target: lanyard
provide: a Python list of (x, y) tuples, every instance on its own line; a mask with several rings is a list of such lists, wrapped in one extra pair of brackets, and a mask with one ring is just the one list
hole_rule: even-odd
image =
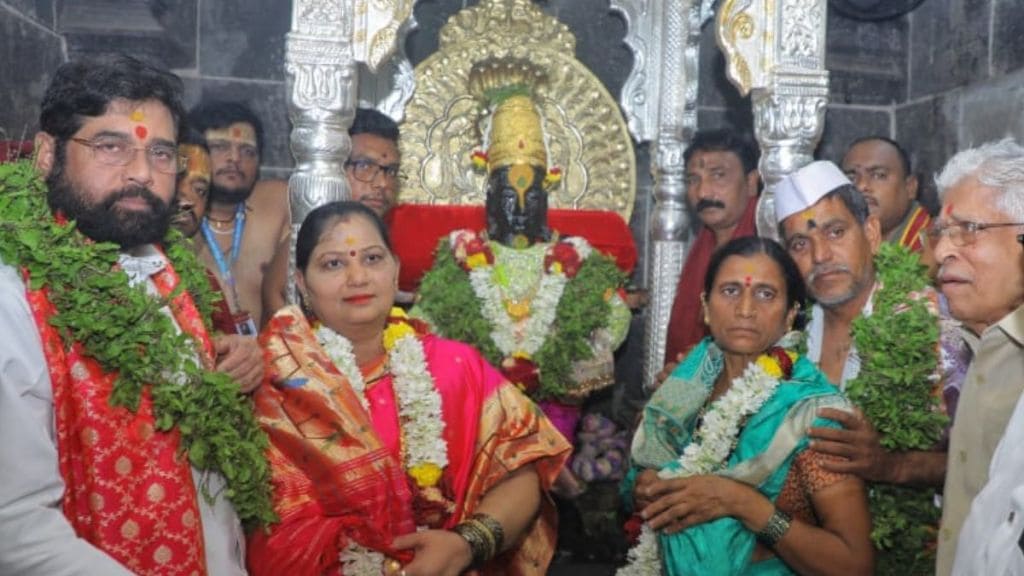
[(231, 290), (237, 306), (238, 301), (234, 278), (231, 269), (238, 260), (245, 223), (245, 203), (241, 202), (237, 206), (230, 255), (230, 262), (226, 262), (224, 255), (220, 248), (205, 216), (201, 223), (201, 230), (222, 277)]

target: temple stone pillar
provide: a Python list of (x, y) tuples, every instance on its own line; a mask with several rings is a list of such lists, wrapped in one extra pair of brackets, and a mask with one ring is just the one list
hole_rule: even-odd
[(743, 95), (751, 95), (755, 133), (761, 148), (759, 167), (764, 188), (757, 207), (757, 226), (759, 235), (779, 239), (774, 214), (774, 192), (776, 184), (787, 174), (810, 162), (822, 133), (825, 109), (828, 101), (828, 71), (824, 68), (827, 0), (724, 0), (719, 8), (716, 21), (717, 40), (726, 57), (728, 77)]
[[(355, 113), (358, 85), (357, 63), (363, 62), (372, 73), (389, 57), (394, 48), (397, 31), (411, 12), (413, 0), (293, 0), (292, 27), (286, 38), (285, 65), (289, 113), (293, 127), (290, 140), (296, 167), (289, 180), (289, 192), (293, 227), (290, 271), (294, 271), (294, 239), (303, 220), (315, 208), (326, 203), (350, 198), (351, 193), (343, 167), (352, 147), (348, 131)], [(293, 274), (289, 274), (289, 299), (294, 302)]]
[(699, 72), (699, 40), (701, 23), (710, 13), (710, 1), (692, 0), (649, 2), (641, 0), (612, 0), (612, 8), (622, 12), (627, 22), (628, 31), (626, 40), (635, 54), (635, 66), (624, 87), (620, 103), (627, 116), (631, 132), (637, 140), (651, 142), (651, 164), (655, 205), (651, 215), (647, 272), (647, 283), (650, 299), (646, 312), (643, 372), (644, 387), (649, 389), (664, 364), (667, 330), (678, 281), (685, 257), (690, 224), (686, 208), (683, 151), (696, 129), (696, 112)]

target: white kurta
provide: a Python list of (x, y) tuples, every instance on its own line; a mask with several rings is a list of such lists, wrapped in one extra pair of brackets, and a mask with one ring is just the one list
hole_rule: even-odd
[(1017, 404), (1002, 438), (997, 446), (990, 466), (988, 482), (971, 503), (970, 511), (960, 533), (954, 563), (953, 574), (959, 576), (985, 575), (990, 576), (1024, 576), (1024, 551), (1019, 543), (1024, 532), (1024, 451), (1020, 448), (1024, 440), (1024, 397)]
[[(131, 573), (114, 559), (77, 536), (61, 510), (61, 503), (65, 487), (59, 471), (52, 387), (39, 334), (26, 298), (25, 287), (16, 269), (0, 263), (0, 574), (37, 575), (85, 575), (112, 576)], [(198, 501), (202, 523), (208, 575), (245, 575), (244, 535), (237, 516), (227, 499), (219, 495), (212, 504), (200, 495)], [(137, 251), (136, 256), (150, 262), (163, 259), (151, 245)], [(211, 493), (218, 493), (223, 481), (218, 475), (207, 479)], [(147, 282), (154, 294), (157, 288), (147, 276), (137, 280)], [(201, 473), (193, 468), (193, 480), (198, 487)], [(135, 258), (124, 254), (125, 263)]]

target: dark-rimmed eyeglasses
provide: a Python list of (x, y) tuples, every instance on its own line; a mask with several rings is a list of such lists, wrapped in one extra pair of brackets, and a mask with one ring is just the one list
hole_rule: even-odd
[(345, 161), (345, 167), (351, 169), (353, 175), (357, 180), (368, 183), (373, 181), (379, 173), (383, 173), (385, 177), (392, 180), (401, 179), (400, 164), (382, 165), (367, 159), (356, 159)]
[(91, 139), (72, 137), (71, 141), (90, 148), (94, 159), (103, 164), (113, 166), (125, 166), (131, 163), (139, 150), (144, 150), (149, 164), (155, 171), (167, 174), (176, 174), (184, 171), (187, 165), (187, 157), (178, 153), (177, 148), (173, 145), (156, 143), (143, 147), (133, 146), (125, 139), (106, 137), (102, 137)]
[(965, 221), (948, 223), (935, 222), (928, 230), (927, 235), (930, 243), (933, 247), (943, 235), (948, 236), (951, 242), (958, 247), (964, 247), (972, 245), (977, 241), (977, 234), (988, 229), (1017, 226), (1024, 226), (1024, 223), (983, 223)]

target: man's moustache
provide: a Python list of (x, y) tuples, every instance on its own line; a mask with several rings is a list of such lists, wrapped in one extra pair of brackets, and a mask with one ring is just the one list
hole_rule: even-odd
[(108, 208), (111, 207), (119, 201), (128, 198), (143, 198), (152, 206), (167, 207), (167, 203), (158, 197), (148, 188), (139, 186), (133, 186), (124, 188), (116, 192), (106, 199), (105, 203)]
[(849, 273), (851, 272), (848, 266), (840, 264), (836, 264), (832, 265), (822, 265), (814, 266), (808, 276), (807, 281), (808, 284), (813, 284), (817, 278), (821, 275), (839, 272)]
[(695, 208), (697, 212), (701, 212), (707, 209), (714, 208), (725, 209), (725, 204), (720, 201), (712, 199), (700, 199), (697, 203)]

